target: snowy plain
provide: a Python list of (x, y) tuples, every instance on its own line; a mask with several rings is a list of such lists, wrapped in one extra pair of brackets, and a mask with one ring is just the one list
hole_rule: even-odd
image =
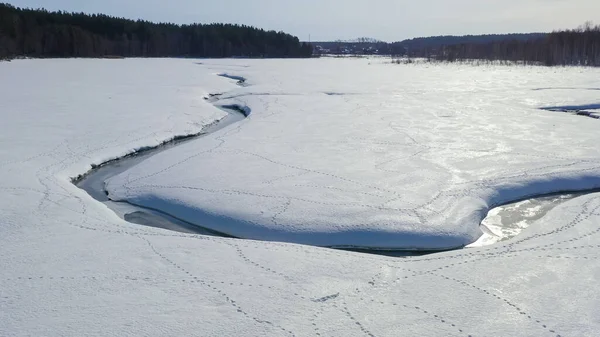
[[(493, 206), (534, 195), (554, 192), (600, 187), (600, 154), (594, 134), (597, 124), (560, 112), (539, 110), (541, 106), (559, 106), (597, 103), (598, 90), (537, 90), (564, 77), (564, 70), (555, 73), (545, 68), (442, 67), (374, 65), (366, 61), (325, 59), (311, 67), (290, 67), (288, 62), (276, 61), (228, 71), (229, 77), (246, 79), (244, 86), (219, 96), (219, 104), (235, 104), (247, 107), (253, 112), (246, 120), (201, 139), (162, 153), (107, 181), (109, 198), (164, 211), (187, 221), (237, 237), (327, 246), (390, 249), (444, 249), (466, 246), (482, 235), (478, 225)], [(567, 80), (587, 79), (583, 87), (598, 85), (592, 71), (571, 76)]]
[[(286, 243), (231, 239), (178, 233), (130, 224), (69, 181), (95, 165), (182, 134), (194, 134), (226, 114), (213, 104), (249, 106), (252, 116), (196, 142), (190, 142), (159, 154), (108, 181), (111, 197), (176, 211), (179, 216), (218, 215), (237, 234), (324, 245), (382, 245), (427, 248), (461, 246), (479, 237), (478, 221), (495, 205), (534, 194), (595, 188), (600, 185), (598, 120), (539, 108), (598, 103), (599, 71), (580, 68), (552, 68), (395, 65), (359, 60), (302, 60), (188, 60), (23, 60), (0, 64), (0, 271), (0, 336), (10, 336), (594, 336), (599, 328), (600, 194), (591, 194), (560, 204), (513, 239), (492, 246), (401, 259)], [(216, 75), (225, 73), (246, 78), (247, 86), (240, 87), (233, 80)], [(224, 93), (217, 103), (203, 100), (210, 93)]]

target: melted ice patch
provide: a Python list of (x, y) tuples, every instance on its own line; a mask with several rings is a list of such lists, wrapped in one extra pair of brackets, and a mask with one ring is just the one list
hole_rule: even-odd
[(516, 236), (532, 224), (546, 215), (550, 210), (563, 203), (589, 193), (581, 192), (580, 193), (558, 194), (550, 195), (521, 201), (504, 205), (494, 208), (489, 211), (487, 216), (482, 222), (480, 227), (484, 233), (480, 239), (466, 247), (480, 247), (494, 244), (499, 242), (508, 240)]

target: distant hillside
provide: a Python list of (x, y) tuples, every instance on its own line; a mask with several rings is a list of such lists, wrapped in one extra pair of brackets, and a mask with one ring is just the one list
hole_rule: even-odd
[(334, 41), (312, 42), (311, 43), (316, 54), (362, 54), (360, 55), (369, 54), (390, 54), (390, 49), (391, 45), (388, 43), (372, 39), (368, 40), (364, 38), (360, 39), (345, 41)]
[(404, 55), (408, 53), (420, 54), (424, 50), (438, 49), (443, 46), (463, 44), (485, 44), (500, 41), (525, 41), (534, 40), (546, 37), (548, 33), (528, 33), (526, 34), (499, 34), (477, 35), (455, 36), (444, 36), (424, 37), (409, 39), (397, 42), (389, 43), (370, 38), (362, 38), (353, 40), (341, 41), (342, 40), (334, 41), (312, 42), (312, 44), (315, 48), (315, 53), (320, 54), (369, 54), (392, 55)]
[(22, 9), (6, 4), (0, 3), (0, 59), (23, 56), (36, 57), (214, 57), (311, 57), (313, 48), (308, 44), (300, 43), (298, 38), (282, 32), (268, 31), (248, 26), (227, 24), (204, 24), (178, 25), (166, 23), (156, 23), (140, 20), (136, 21), (99, 14), (92, 15), (81, 13), (51, 12), (41, 9)]
[(345, 40), (337, 40), (334, 42), (351, 43), (382, 43), (383, 41), (377, 39), (366, 37), (362, 37), (358, 38)]

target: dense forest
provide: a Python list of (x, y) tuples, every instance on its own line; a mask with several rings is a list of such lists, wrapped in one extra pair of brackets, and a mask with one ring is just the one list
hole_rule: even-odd
[(526, 41), (545, 37), (548, 33), (514, 33), (512, 34), (494, 34), (472, 35), (456, 36), (448, 35), (442, 36), (422, 37), (404, 40), (400, 42), (391, 43), (394, 45), (399, 46), (406, 50), (407, 53), (423, 51), (428, 48), (436, 49), (442, 46), (465, 44), (479, 44), (492, 43), (502, 41)]
[(545, 35), (528, 39), (507, 39), (485, 42), (472, 42), (422, 48), (414, 51), (411, 56), (451, 62), (475, 60), (498, 61), (508, 61), (526, 64), (534, 64), (551, 66), (562, 65), (600, 66), (600, 25), (593, 26), (590, 22), (576, 29), (553, 32)]
[(208, 57), (218, 58), (225, 57), (311, 57), (312, 49), (310, 44), (300, 42), (298, 38), (282, 32), (268, 31), (248, 26), (227, 24), (204, 24), (178, 25), (166, 23), (153, 23), (141, 20), (137, 21), (98, 14), (89, 15), (82, 13), (50, 12), (43, 9), (22, 9), (6, 4), (0, 3), (0, 59), (24, 56), (29, 57)]

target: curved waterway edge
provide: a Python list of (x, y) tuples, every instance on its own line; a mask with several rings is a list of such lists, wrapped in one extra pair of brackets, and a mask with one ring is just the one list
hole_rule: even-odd
[(234, 106), (219, 107), (227, 112), (226, 116), (204, 127), (200, 132), (189, 135), (175, 137), (153, 147), (145, 147), (119, 158), (113, 159), (99, 164), (93, 165), (91, 170), (72, 179), (72, 183), (85, 191), (94, 199), (104, 204), (123, 219), (129, 222), (141, 225), (166, 229), (184, 233), (228, 237), (232, 236), (187, 222), (176, 217), (158, 210), (142, 207), (125, 202), (116, 202), (109, 199), (105, 189), (105, 181), (112, 177), (124, 172), (138, 164), (155, 155), (179, 145), (193, 141), (222, 129), (230, 125), (244, 120), (249, 114), (249, 110)]

